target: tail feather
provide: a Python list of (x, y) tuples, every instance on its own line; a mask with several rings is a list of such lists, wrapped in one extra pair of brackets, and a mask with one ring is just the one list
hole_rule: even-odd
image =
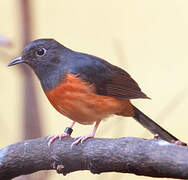
[(160, 138), (165, 140), (169, 142), (175, 141), (179, 140), (177, 138), (168, 132), (156, 123), (151, 119), (148, 117), (138, 109), (134, 106), (133, 105), (134, 110), (134, 114), (133, 118), (138, 122), (152, 133), (155, 135), (158, 134)]

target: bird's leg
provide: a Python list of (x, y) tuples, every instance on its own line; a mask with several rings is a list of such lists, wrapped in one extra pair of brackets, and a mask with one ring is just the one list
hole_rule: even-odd
[(89, 134), (77, 137), (76, 138), (77, 140), (72, 143), (72, 146), (75, 145), (79, 144), (81, 141), (81, 143), (86, 140), (90, 138), (94, 138), (96, 131), (99, 125), (100, 121), (97, 121), (93, 129), (93, 131)]
[(70, 137), (71, 134), (73, 130), (72, 127), (74, 126), (75, 122), (74, 120), (71, 125), (65, 129), (64, 133), (56, 135), (52, 135), (48, 137), (49, 142), (48, 140), (48, 146), (50, 146), (52, 142), (53, 142), (57, 139), (59, 138), (60, 139), (66, 137)]

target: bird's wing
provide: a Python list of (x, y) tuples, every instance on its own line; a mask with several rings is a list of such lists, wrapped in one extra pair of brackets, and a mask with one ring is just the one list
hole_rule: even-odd
[(132, 79), (130, 75), (127, 72), (116, 66), (113, 66), (112, 69), (113, 73), (109, 75), (109, 79), (107, 79), (105, 85), (105, 89), (104, 87), (107, 96), (117, 97), (120, 98), (127, 99), (144, 98), (148, 98), (141, 90), (140, 88), (134, 79)]
[(96, 93), (107, 96), (114, 97), (122, 99), (127, 99), (144, 98), (148, 98), (141, 90), (136, 81), (132, 79), (130, 75), (127, 72), (120, 68), (111, 64), (104, 60), (100, 58), (90, 55), (81, 53), (77, 53), (77, 58), (76, 56), (75, 60), (70, 69), (71, 73), (76, 74), (85, 81), (89, 82), (89, 83), (94, 85), (96, 90)]

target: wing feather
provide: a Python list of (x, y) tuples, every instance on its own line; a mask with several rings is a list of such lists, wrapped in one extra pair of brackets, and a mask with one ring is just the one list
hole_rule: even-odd
[(140, 88), (134, 79), (124, 70), (119, 67), (113, 65), (102, 59), (95, 56), (90, 55), (76, 52), (74, 63), (71, 63), (70, 73), (76, 74), (82, 78), (84, 80), (94, 85), (96, 90), (96, 93), (102, 95), (124, 99), (146, 98), (148, 98), (141, 90)]

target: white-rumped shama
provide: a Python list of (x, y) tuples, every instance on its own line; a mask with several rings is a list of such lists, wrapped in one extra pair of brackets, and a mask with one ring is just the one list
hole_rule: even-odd
[(94, 137), (99, 124), (103, 120), (113, 114), (128, 117), (132, 117), (154, 134), (167, 141), (182, 145), (186, 145), (185, 144), (172, 135), (131, 104), (130, 100), (137, 98), (148, 98), (141, 90), (137, 83), (136, 83), (126, 71), (98, 57), (91, 55), (74, 51), (69, 49), (52, 39), (38, 39), (28, 44), (24, 49), (21, 56), (11, 61), (8, 65), (9, 66), (15, 65), (21, 63), (26, 63), (34, 70), (40, 81), (45, 94), (50, 102), (56, 110), (73, 121), (70, 127), (66, 128), (65, 132), (62, 134), (49, 137), (49, 146), (55, 139), (69, 136), (72, 132), (72, 128), (76, 121), (81, 124), (91, 124), (95, 123), (94, 129), (90, 134), (78, 137), (73, 144), (77, 144), (89, 138)]

